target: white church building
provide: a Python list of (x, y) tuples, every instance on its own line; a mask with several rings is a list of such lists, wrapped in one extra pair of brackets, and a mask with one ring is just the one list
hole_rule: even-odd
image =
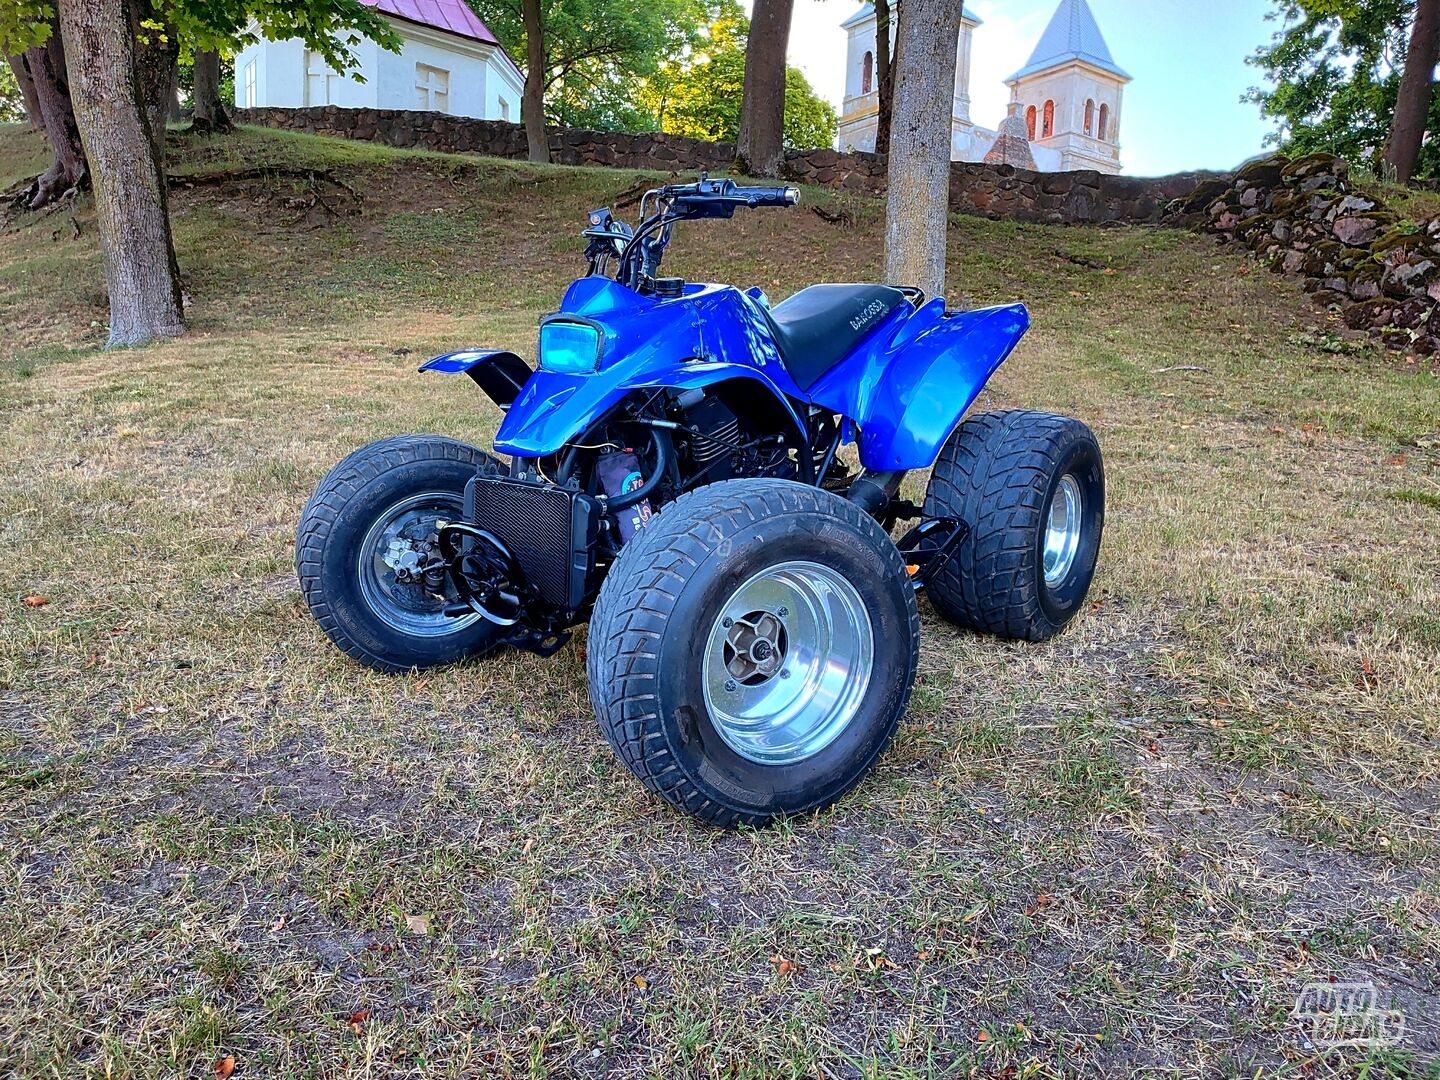
[[(1093, 170), (1114, 174), (1122, 170), (1118, 137), (1123, 89), (1132, 78), (1115, 63), (1086, 0), (1062, 0), (1027, 63), (1005, 81), (1011, 90), (1010, 112), (1022, 118), (1036, 167), (1045, 171)], [(840, 150), (874, 150), (878, 110), (878, 84), (875, 69), (876, 22), (873, 6), (868, 4), (841, 25), (847, 32), (846, 86), (838, 132)], [(962, 15), (952, 106), (952, 161), (982, 161), (995, 143), (998, 131), (978, 126), (971, 118), (969, 93), (973, 36), (983, 24), (967, 8)], [(891, 18), (892, 54), (896, 22)]]
[(399, 54), (382, 48), (374, 40), (364, 39), (354, 48), (358, 62), (355, 72), (343, 75), (330, 68), (322, 55), (307, 48), (301, 39), (260, 40), (240, 51), (234, 58), (236, 105), (243, 108), (335, 105), (350, 108), (381, 108), (433, 111), (474, 118), (518, 122), (524, 78), (497, 39), (463, 0), (360, 0), (381, 13), (403, 42)]

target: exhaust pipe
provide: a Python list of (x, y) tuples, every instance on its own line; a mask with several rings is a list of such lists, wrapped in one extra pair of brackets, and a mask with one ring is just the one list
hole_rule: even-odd
[(908, 470), (888, 471), (874, 471), (866, 470), (854, 481), (846, 492), (845, 497), (871, 516), (878, 516), (894, 496)]

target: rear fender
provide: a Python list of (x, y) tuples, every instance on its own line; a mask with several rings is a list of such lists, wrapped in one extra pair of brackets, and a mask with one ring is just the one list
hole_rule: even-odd
[(531, 367), (515, 353), (502, 350), (464, 350), (435, 357), (420, 365), (418, 371), (435, 371), (447, 374), (466, 374), (503, 410), (507, 410), (518, 397), (532, 374)]
[(942, 301), (936, 300), (926, 304), (890, 334), (846, 359), (811, 388), (810, 397), (817, 403), (851, 418), (860, 426), (859, 449), (861, 464), (869, 470), (905, 470), (929, 467), (976, 397), (1029, 327), (1029, 315), (1022, 303), (944, 315)]

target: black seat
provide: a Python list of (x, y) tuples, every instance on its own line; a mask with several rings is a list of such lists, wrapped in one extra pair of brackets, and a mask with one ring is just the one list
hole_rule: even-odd
[(788, 372), (802, 389), (807, 389), (855, 348), (888, 314), (907, 301), (904, 292), (887, 286), (870, 284), (819, 284), (802, 289), (766, 312), (777, 348)]

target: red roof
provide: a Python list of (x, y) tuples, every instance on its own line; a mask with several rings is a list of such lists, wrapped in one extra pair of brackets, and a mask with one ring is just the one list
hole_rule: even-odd
[(360, 0), (361, 3), (398, 18), (442, 30), (485, 43), (499, 45), (498, 40), (483, 22), (463, 0)]

